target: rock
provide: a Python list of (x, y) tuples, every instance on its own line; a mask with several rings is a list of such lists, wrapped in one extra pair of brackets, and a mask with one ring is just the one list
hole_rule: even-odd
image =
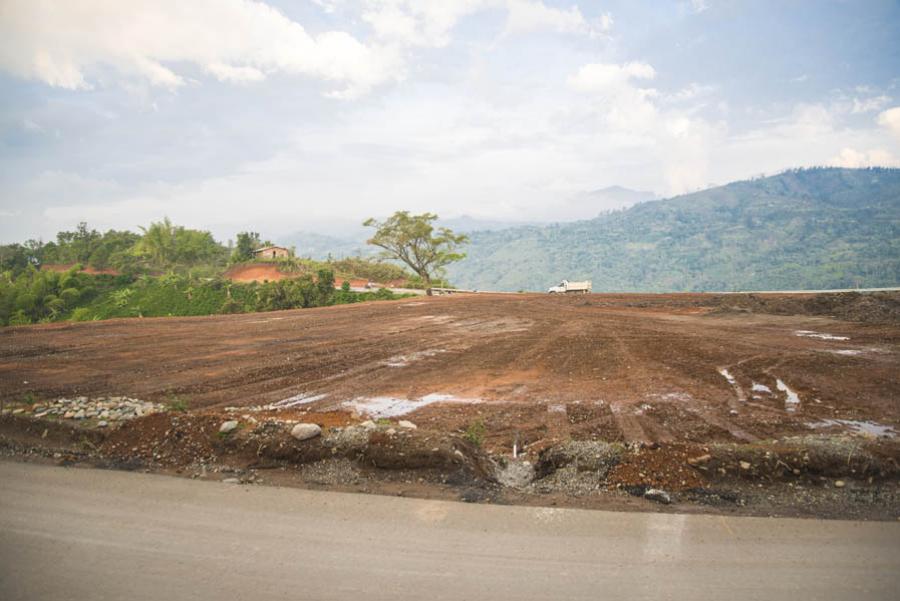
[(665, 491), (661, 489), (650, 488), (645, 491), (643, 495), (646, 499), (665, 504), (670, 504), (672, 501), (671, 496)]
[(291, 431), (291, 436), (298, 440), (303, 441), (319, 436), (321, 433), (321, 427), (316, 424), (305, 423), (301, 423), (294, 426)]
[(78, 410), (73, 416), (73, 418), (77, 420), (84, 419), (85, 417), (85, 411), (82, 409)]
[(231, 433), (233, 431), (238, 427), (238, 421), (234, 420), (230, 420), (225, 422), (221, 424), (219, 431), (220, 433), (225, 434)]
[(371, 420), (367, 420), (359, 424), (360, 427), (367, 430), (372, 430), (377, 428), (377, 425)]
[(390, 436), (393, 436), (396, 432), (397, 431), (393, 428), (389, 428), (386, 430), (386, 434)]
[(411, 429), (417, 429), (417, 426), (413, 423), (409, 421), (405, 420), (401, 420), (397, 423), (400, 428)]
[(697, 457), (690, 458), (686, 461), (691, 465), (700, 465), (705, 463), (711, 460), (712, 456), (709, 454), (705, 454)]
[(108, 422), (104, 420), (102, 420), (98, 422), (97, 426), (101, 428), (106, 427), (108, 426)]
[(230, 484), (240, 484), (240, 480), (237, 478), (227, 478), (222, 480), (223, 483)]
[(66, 419), (70, 419), (74, 418), (75, 412), (71, 411), (68, 411), (64, 413), (63, 418)]
[(751, 464), (749, 462), (745, 461), (740, 461), (739, 465), (742, 470), (748, 470), (751, 468)]
[(837, 488), (842, 488), (847, 484), (842, 480), (837, 480), (834, 482), (834, 486)]

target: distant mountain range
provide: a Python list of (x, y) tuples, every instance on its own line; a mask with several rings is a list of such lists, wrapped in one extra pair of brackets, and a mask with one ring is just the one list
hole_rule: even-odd
[(897, 286), (900, 282), (900, 169), (860, 169), (814, 168), (734, 183), (664, 200), (647, 201), (585, 221), (472, 232), (467, 259), (449, 268), (448, 276), (457, 286), (487, 290), (543, 290), (563, 279), (592, 279), (594, 291), (663, 291), (809, 289)]
[[(629, 206), (655, 197), (654, 193), (627, 189), (618, 185), (582, 193), (560, 201), (554, 207), (552, 219), (542, 220), (504, 220), (486, 219), (467, 215), (437, 220), (437, 226), (447, 227), (458, 233), (470, 233), (482, 231), (495, 231), (520, 227), (545, 225), (596, 216), (604, 212)], [(299, 256), (323, 260), (329, 256), (337, 258), (352, 256), (368, 256), (376, 254), (377, 250), (367, 245), (366, 241), (371, 233), (363, 228), (354, 226), (344, 235), (333, 235), (304, 231), (300, 231), (280, 237), (277, 242), (288, 247), (294, 246)]]

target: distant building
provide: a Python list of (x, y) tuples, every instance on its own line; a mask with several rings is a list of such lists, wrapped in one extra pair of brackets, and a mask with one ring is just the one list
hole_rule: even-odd
[(253, 251), (254, 258), (264, 260), (269, 259), (286, 258), (290, 257), (290, 250), (284, 247), (276, 246), (268, 246), (266, 247), (260, 248)]

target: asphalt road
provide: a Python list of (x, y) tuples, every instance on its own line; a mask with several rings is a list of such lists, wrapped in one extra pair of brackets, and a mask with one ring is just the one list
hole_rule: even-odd
[(265, 599), (591, 599), (792, 599), (897, 599), (900, 588), (900, 524), (611, 512), (480, 505), (263, 487), (250, 487), (141, 474), (0, 462), (0, 597), (6, 601), (74, 599), (96, 600)]

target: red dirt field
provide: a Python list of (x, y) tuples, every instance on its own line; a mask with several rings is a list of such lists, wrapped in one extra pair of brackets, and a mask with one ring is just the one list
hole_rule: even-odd
[[(121, 395), (164, 402), (174, 396), (189, 402), (191, 409), (264, 405), (304, 394), (317, 400), (293, 399), (297, 406), (320, 412), (338, 411), (411, 420), (423, 428), (460, 432), (481, 422), (487, 450), (509, 451), (514, 440), (535, 450), (567, 439), (658, 442), (747, 442), (784, 436), (845, 430), (859, 425), (825, 420), (872, 421), (900, 432), (900, 322), (863, 323), (811, 315), (778, 315), (720, 310), (723, 303), (733, 305), (736, 297), (695, 294), (554, 296), (476, 294), (266, 313), (188, 318), (125, 319), (88, 323), (64, 323), (0, 329), (0, 394), (6, 401), (20, 400), (29, 392), (40, 400), (75, 395)], [(798, 301), (789, 294), (766, 297), (776, 312), (779, 297), (790, 307)]]

